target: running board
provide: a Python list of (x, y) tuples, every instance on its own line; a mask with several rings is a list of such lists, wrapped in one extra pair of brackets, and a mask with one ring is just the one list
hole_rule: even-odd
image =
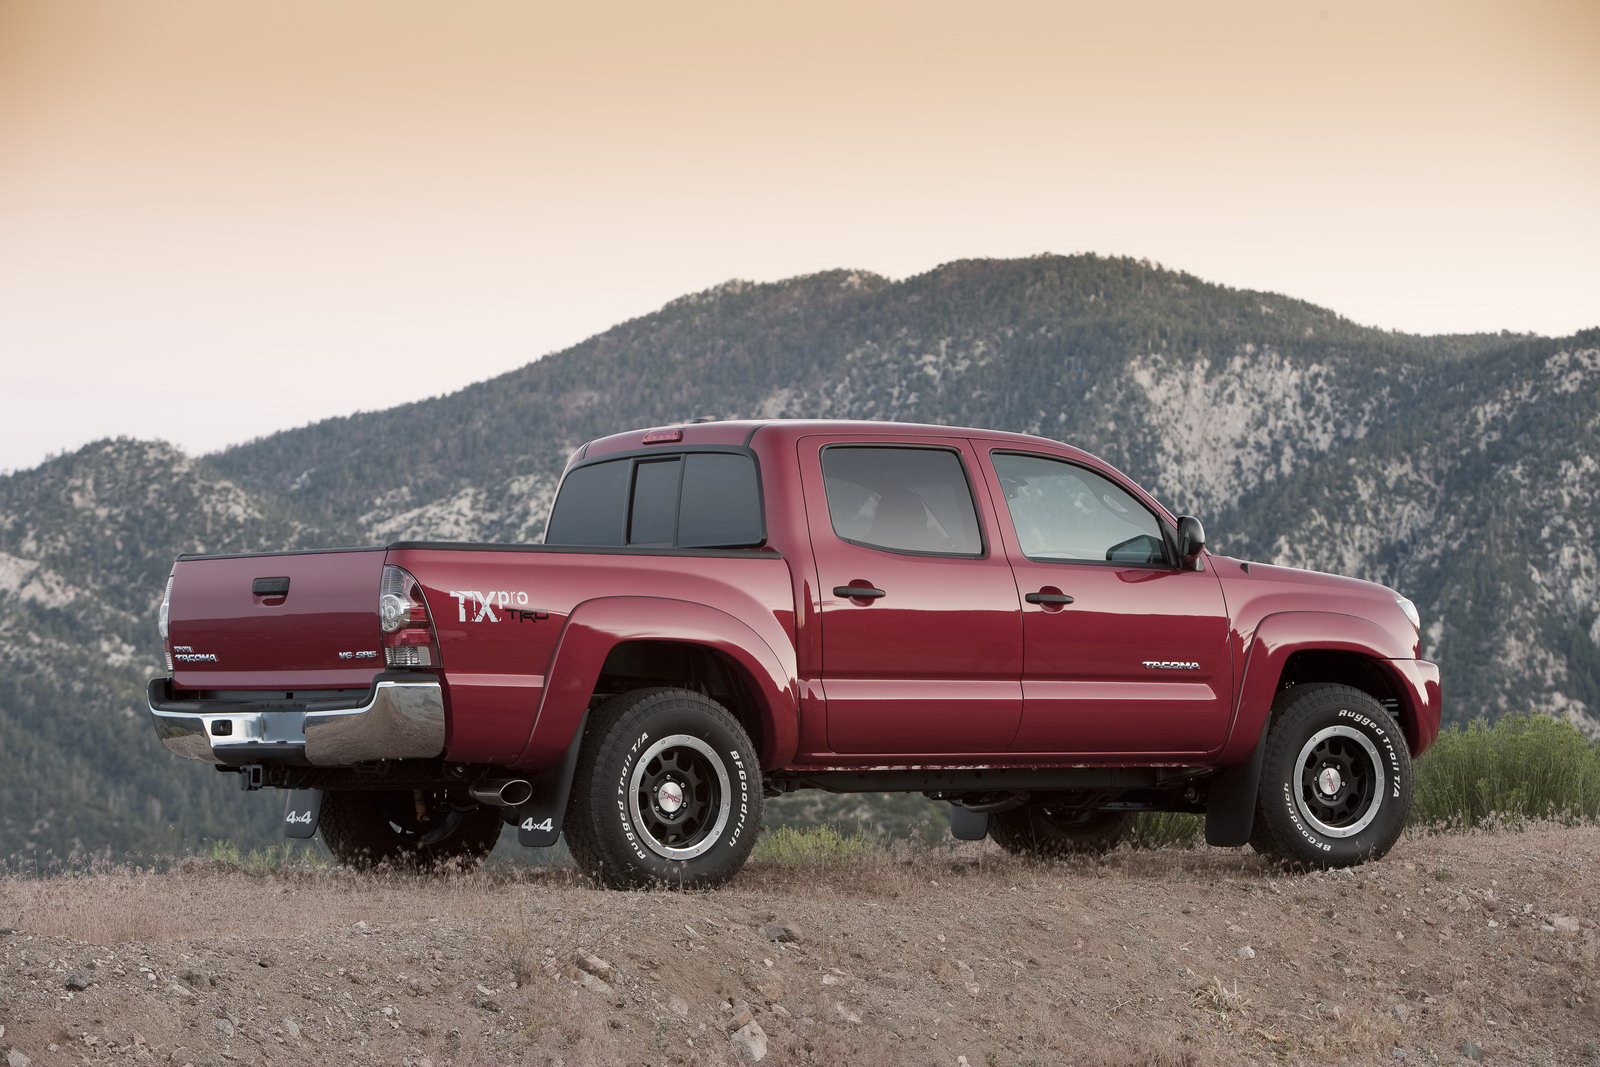
[(1068, 791), (1158, 789), (1196, 781), (1214, 772), (1210, 767), (1094, 767), (1016, 768), (993, 767), (989, 768), (938, 769), (930, 768), (800, 771), (772, 777), (769, 782), (784, 792), (800, 788), (817, 788), (832, 792), (915, 792), (950, 793), (1028, 790), (1043, 793)]

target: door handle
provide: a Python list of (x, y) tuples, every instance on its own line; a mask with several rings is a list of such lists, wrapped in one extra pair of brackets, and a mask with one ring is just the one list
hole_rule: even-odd
[(252, 596), (265, 598), (286, 596), (290, 588), (291, 578), (286, 577), (265, 577), (252, 579)]
[(886, 591), (875, 587), (865, 586), (844, 585), (834, 587), (833, 591), (834, 595), (843, 598), (872, 600), (886, 596)]
[(1074, 603), (1075, 598), (1071, 595), (1060, 593), (1048, 593), (1043, 591), (1026, 593), (1025, 600), (1029, 603), (1063, 605)]

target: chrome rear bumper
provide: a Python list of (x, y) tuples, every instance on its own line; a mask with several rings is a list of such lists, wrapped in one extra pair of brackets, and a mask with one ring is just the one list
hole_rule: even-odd
[(446, 727), (442, 687), (438, 681), (379, 679), (363, 704), (347, 707), (287, 702), (255, 703), (221, 700), (185, 700), (172, 697), (169, 678), (157, 678), (147, 686), (147, 702), (157, 734), (168, 749), (181, 757), (229, 765), (271, 762), (319, 766), (344, 766), (380, 759), (430, 758), (443, 753)]

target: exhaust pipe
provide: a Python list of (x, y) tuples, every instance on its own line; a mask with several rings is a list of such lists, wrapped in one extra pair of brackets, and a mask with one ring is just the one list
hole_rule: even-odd
[(525, 779), (486, 779), (473, 784), (469, 790), (472, 797), (482, 804), (504, 807), (516, 807), (530, 799), (532, 794), (532, 785)]

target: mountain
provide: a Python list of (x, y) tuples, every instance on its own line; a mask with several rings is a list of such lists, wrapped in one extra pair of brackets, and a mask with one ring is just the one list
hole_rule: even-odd
[(101, 442), (0, 481), (0, 650), (6, 666), (0, 673), (0, 858), (55, 853), (166, 854), (209, 836), (230, 836), (254, 824), (257, 839), (268, 832), (271, 817), (240, 795), (236, 782), (198, 765), (175, 770), (140, 705), (144, 682), (161, 668), (155, 613), (175, 554), (187, 551), (256, 551), (321, 544), (333, 528), (308, 524), (294, 515), (292, 505), (240, 487), (166, 444), (125, 440)]
[(0, 682), (0, 854), (69, 847), (160, 850), (220, 831), (248, 843), (271, 838), (274, 810), (261, 797), (239, 797), (230, 778), (167, 758), (138, 711), (141, 687), (159, 652), (152, 621), (170, 558), (182, 551), (376, 543), (407, 537), (536, 541), (562, 464), (581, 441), (623, 428), (708, 416), (898, 418), (1025, 431), (1074, 442), (1109, 459), (1180, 511), (1200, 515), (1220, 551), (1356, 575), (1399, 587), (1422, 608), (1426, 653), (1443, 663), (1451, 719), (1532, 707), (1564, 715), (1600, 736), (1600, 627), (1595, 538), (1600, 496), (1600, 329), (1559, 340), (1504, 334), (1424, 337), (1360, 327), (1330, 311), (1276, 294), (1234, 290), (1130, 259), (1042, 256), (1025, 260), (956, 262), (902, 282), (841, 270), (770, 284), (731, 283), (680, 299), (571, 348), (451, 395), (293, 429), (198, 460), (149, 442), (106, 441), (0, 480), (0, 646), (12, 668)]

